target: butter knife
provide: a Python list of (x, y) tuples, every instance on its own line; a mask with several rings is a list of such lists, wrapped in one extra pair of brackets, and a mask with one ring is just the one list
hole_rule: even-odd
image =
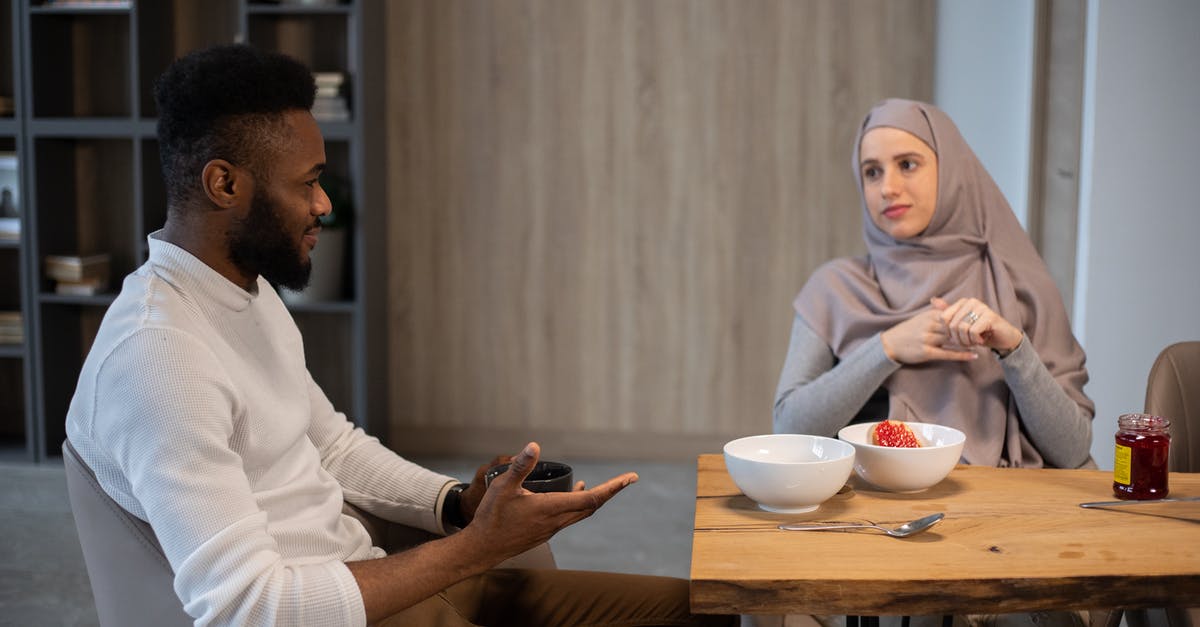
[(1094, 508), (1120, 506), (1157, 503), (1172, 502), (1189, 502), (1200, 501), (1200, 496), (1195, 497), (1172, 497), (1149, 500), (1124, 500), (1100, 502), (1091, 502), (1078, 504), (1083, 508)]

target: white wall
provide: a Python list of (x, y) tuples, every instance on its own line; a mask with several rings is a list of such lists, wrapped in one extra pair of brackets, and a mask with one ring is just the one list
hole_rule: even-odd
[(1150, 2), (1090, 0), (1081, 178), (1080, 235), (1077, 265), (1075, 330), (1087, 353), (1091, 381), (1086, 390), (1097, 405), (1092, 452), (1101, 467), (1112, 468), (1113, 439), (1118, 414), (1143, 409), (1146, 376), (1159, 350), (1175, 341), (1200, 339), (1200, 68), (1200, 36), (1200, 2), (1189, 0), (1154, 0)]
[(1033, 0), (938, 0), (934, 102), (951, 117), (1005, 195), (1022, 225), (1026, 224), (1028, 209), (1030, 132), (1032, 104), (1035, 13)]

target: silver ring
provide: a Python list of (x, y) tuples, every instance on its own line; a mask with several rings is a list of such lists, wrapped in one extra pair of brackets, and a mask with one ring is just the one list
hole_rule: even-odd
[(968, 325), (972, 325), (978, 320), (980, 316), (974, 311), (969, 311), (964, 318), (964, 320)]

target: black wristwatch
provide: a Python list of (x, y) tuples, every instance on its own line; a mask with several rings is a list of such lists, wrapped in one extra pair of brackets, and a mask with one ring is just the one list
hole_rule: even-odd
[(449, 489), (445, 496), (443, 503), (441, 512), (443, 524), (455, 527), (461, 529), (466, 527), (468, 522), (465, 518), (461, 505), (461, 493), (470, 486), (465, 483), (457, 483)]

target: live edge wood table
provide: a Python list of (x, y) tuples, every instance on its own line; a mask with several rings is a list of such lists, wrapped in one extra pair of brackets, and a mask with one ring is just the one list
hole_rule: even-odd
[[(838, 614), (862, 616), (1022, 612), (1038, 610), (1200, 606), (1200, 502), (1169, 502), (1104, 509), (1082, 509), (1079, 503), (1112, 500), (1111, 471), (1020, 469), (959, 466), (939, 484), (921, 493), (899, 494), (876, 491), (852, 476), (851, 485), (812, 513), (787, 515), (765, 512), (740, 492), (728, 474), (721, 455), (701, 455), (698, 461), (697, 494), (691, 568), (691, 607), (694, 612), (745, 614)], [(784, 522), (872, 521), (887, 527), (936, 512), (944, 512), (945, 520), (922, 534), (899, 540), (873, 531), (782, 531), (775, 527)], [(1200, 474), (1172, 473), (1169, 478), (1171, 497), (1200, 496)]]

